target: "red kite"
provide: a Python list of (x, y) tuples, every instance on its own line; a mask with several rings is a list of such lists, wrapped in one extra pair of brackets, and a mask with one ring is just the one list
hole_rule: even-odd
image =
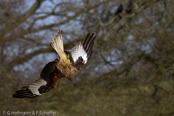
[(89, 61), (92, 55), (92, 50), (96, 36), (94, 36), (94, 32), (91, 36), (89, 32), (86, 37), (79, 43), (74, 47), (70, 50), (65, 50), (64, 52), (62, 33), (62, 31), (58, 31), (56, 35), (57, 36), (54, 36), (50, 44), (55, 50), (58, 53), (59, 59), (55, 59), (54, 61), (50, 62), (47, 64), (45, 66), (42, 70), (40, 76), (40, 78), (31, 83), (26, 86), (23, 87), (19, 90), (14, 93), (16, 94), (13, 94), (13, 98), (31, 98), (39, 96), (46, 92), (48, 92), (56, 88), (58, 83), (61, 78), (65, 77), (71, 80), (72, 80), (74, 75), (74, 71), (79, 72), (84, 65)]

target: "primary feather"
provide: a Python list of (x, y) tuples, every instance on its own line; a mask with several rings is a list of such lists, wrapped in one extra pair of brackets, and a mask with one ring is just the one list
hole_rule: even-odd
[(86, 37), (78, 44), (70, 50), (65, 50), (65, 53), (70, 55), (70, 61), (71, 61), (74, 68), (78, 70), (74, 70), (78, 72), (87, 62), (91, 58), (93, 50), (92, 52), (92, 50), (96, 36), (93, 35), (95, 34), (91, 34), (91, 36), (89, 32)]

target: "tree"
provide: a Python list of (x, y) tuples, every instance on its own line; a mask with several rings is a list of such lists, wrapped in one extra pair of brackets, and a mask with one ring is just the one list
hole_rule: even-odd
[[(83, 70), (80, 74), (76, 75), (77, 81), (92, 78), (110, 77), (114, 80), (121, 79), (142, 85), (140, 84), (153, 84), (169, 77), (173, 77), (173, 69), (174, 63), (173, 59), (174, 55), (173, 22), (173, 7), (174, 1), (170, 0), (132, 0), (128, 2), (127, 0), (122, 1), (108, 0), (103, 1), (99, 0), (94, 1), (90, 0), (73, 1), (69, 0), (65, 1), (43, 0), (24, 1), (18, 0), (13, 1), (7, 0), (0, 0), (0, 74), (1, 80), (0, 82), (3, 87), (1, 93), (9, 88), (13, 88), (15, 86), (17, 88), (21, 87), (20, 85), (25, 83), (25, 78), (28, 78), (28, 82), (32, 80), (32, 78), (36, 79), (44, 65), (48, 62), (55, 59), (57, 56), (54, 51), (49, 45), (51, 39), (59, 29), (63, 30), (63, 34), (65, 49), (69, 49), (82, 39), (89, 32), (94, 32), (98, 35), (95, 43), (93, 57), (85, 68), (89, 70)], [(120, 3), (124, 6), (123, 12), (120, 13), (119, 16), (114, 14)], [(2, 99), (12, 93), (14, 90), (10, 90), (9, 92), (1, 97)], [(12, 83), (9, 85), (4, 83), (8, 82)], [(120, 15), (123, 18), (119, 18)], [(15, 83), (20, 80), (20, 82)]]

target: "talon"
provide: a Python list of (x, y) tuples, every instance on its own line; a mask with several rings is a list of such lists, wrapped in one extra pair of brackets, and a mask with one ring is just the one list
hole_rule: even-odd
[[(67, 59), (69, 59), (70, 55), (68, 53)], [(71, 64), (72, 64), (72, 63), (71, 62)]]

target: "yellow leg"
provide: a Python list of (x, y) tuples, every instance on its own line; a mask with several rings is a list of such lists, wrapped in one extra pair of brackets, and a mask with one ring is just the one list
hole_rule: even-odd
[(68, 53), (67, 60), (70, 56)]
[[(67, 58), (68, 60), (70, 56), (70, 55), (68, 53)], [(68, 65), (71, 65), (73, 63), (69, 62)]]

